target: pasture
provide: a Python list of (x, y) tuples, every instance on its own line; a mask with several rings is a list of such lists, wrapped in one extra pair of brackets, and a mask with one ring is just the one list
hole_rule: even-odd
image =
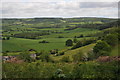
[[(11, 38), (10, 40), (5, 40), (1, 42), (3, 43), (2, 50), (3, 52), (8, 51), (26, 51), (24, 50), (34, 49), (38, 51), (38, 52), (42, 50), (48, 51), (54, 49), (63, 50), (61, 49), (67, 48), (65, 45), (66, 40), (70, 39), (74, 39), (72, 38), (47, 38), (39, 39), (35, 40), (31, 39), (15, 38)], [(49, 41), (49, 43), (39, 43), (39, 41), (43, 41), (44, 40)], [(84, 38), (77, 38), (78, 40), (87, 39), (91, 38), (92, 37), (88, 37)]]

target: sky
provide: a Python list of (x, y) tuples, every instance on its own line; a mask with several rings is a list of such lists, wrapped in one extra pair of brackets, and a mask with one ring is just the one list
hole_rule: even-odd
[(89, 0), (89, 3), (88, 0), (85, 1), (81, 0), (80, 1), (76, 0), (72, 1), (74, 0), (60, 0), (62, 1), (56, 0), (48, 0), (50, 1), (46, 0), (2, 0), (1, 4), (3, 5), (1, 6), (0, 7), (1, 13), (0, 13), (2, 16), (2, 18), (26, 18), (43, 17), (61, 17), (65, 18), (78, 17), (97, 17), (114, 18), (118, 18), (118, 0), (103, 0), (105, 1), (101, 0), (97, 1), (93, 0)]

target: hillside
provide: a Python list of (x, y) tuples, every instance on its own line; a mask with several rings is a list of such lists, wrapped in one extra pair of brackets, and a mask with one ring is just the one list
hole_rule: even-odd
[(42, 78), (49, 79), (47, 78), (54, 79), (61, 79), (65, 78), (70, 79), (68, 78), (79, 79), (95, 79), (99, 78), (104, 79), (111, 79), (115, 78), (115, 80), (118, 76), (119, 75), (118, 70), (120, 70), (120, 65), (119, 67), (118, 63), (120, 60), (119, 48), (120, 46), (120, 31), (117, 19), (101, 18), (96, 18), (85, 17), (81, 18), (38, 18), (16, 19), (3, 19), (2, 22), (3, 23), (2, 28), (2, 37), (0, 37), (0, 41), (2, 42), (2, 58), (3, 72), (2, 77), (5, 78), (32, 78), (39, 79), (37, 78), (44, 79)]

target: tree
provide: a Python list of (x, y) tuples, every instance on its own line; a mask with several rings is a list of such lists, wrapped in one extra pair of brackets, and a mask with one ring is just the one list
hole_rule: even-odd
[(69, 38), (66, 42), (66, 46), (72, 46), (73, 45), (73, 41), (70, 39)]
[(84, 37), (82, 33), (80, 36), (80, 37)]
[(6, 40), (9, 40), (10, 38), (11, 37), (7, 37)]
[(4, 36), (2, 39), (2, 40), (6, 40)]
[(76, 38), (80, 38), (84, 37), (82, 33), (81, 35)]
[(118, 43), (118, 36), (115, 34), (109, 34), (104, 38), (104, 42), (105, 40), (109, 45), (114, 46)]
[(100, 56), (105, 56), (109, 55), (109, 53), (111, 50), (111, 48), (109, 44), (108, 44), (104, 41), (99, 40), (95, 46), (94, 46), (93, 50), (94, 54), (96, 57), (96, 58)]

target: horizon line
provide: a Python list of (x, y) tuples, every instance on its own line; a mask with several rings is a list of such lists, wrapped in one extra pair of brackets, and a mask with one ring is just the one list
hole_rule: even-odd
[(43, 16), (45, 17), (0, 17), (0, 19), (26, 19), (30, 18), (28, 19), (33, 18), (64, 18), (62, 19), (67, 18), (102, 18), (115, 19), (119, 19), (119, 17), (94, 17), (96, 16), (90, 17), (49, 17)]

